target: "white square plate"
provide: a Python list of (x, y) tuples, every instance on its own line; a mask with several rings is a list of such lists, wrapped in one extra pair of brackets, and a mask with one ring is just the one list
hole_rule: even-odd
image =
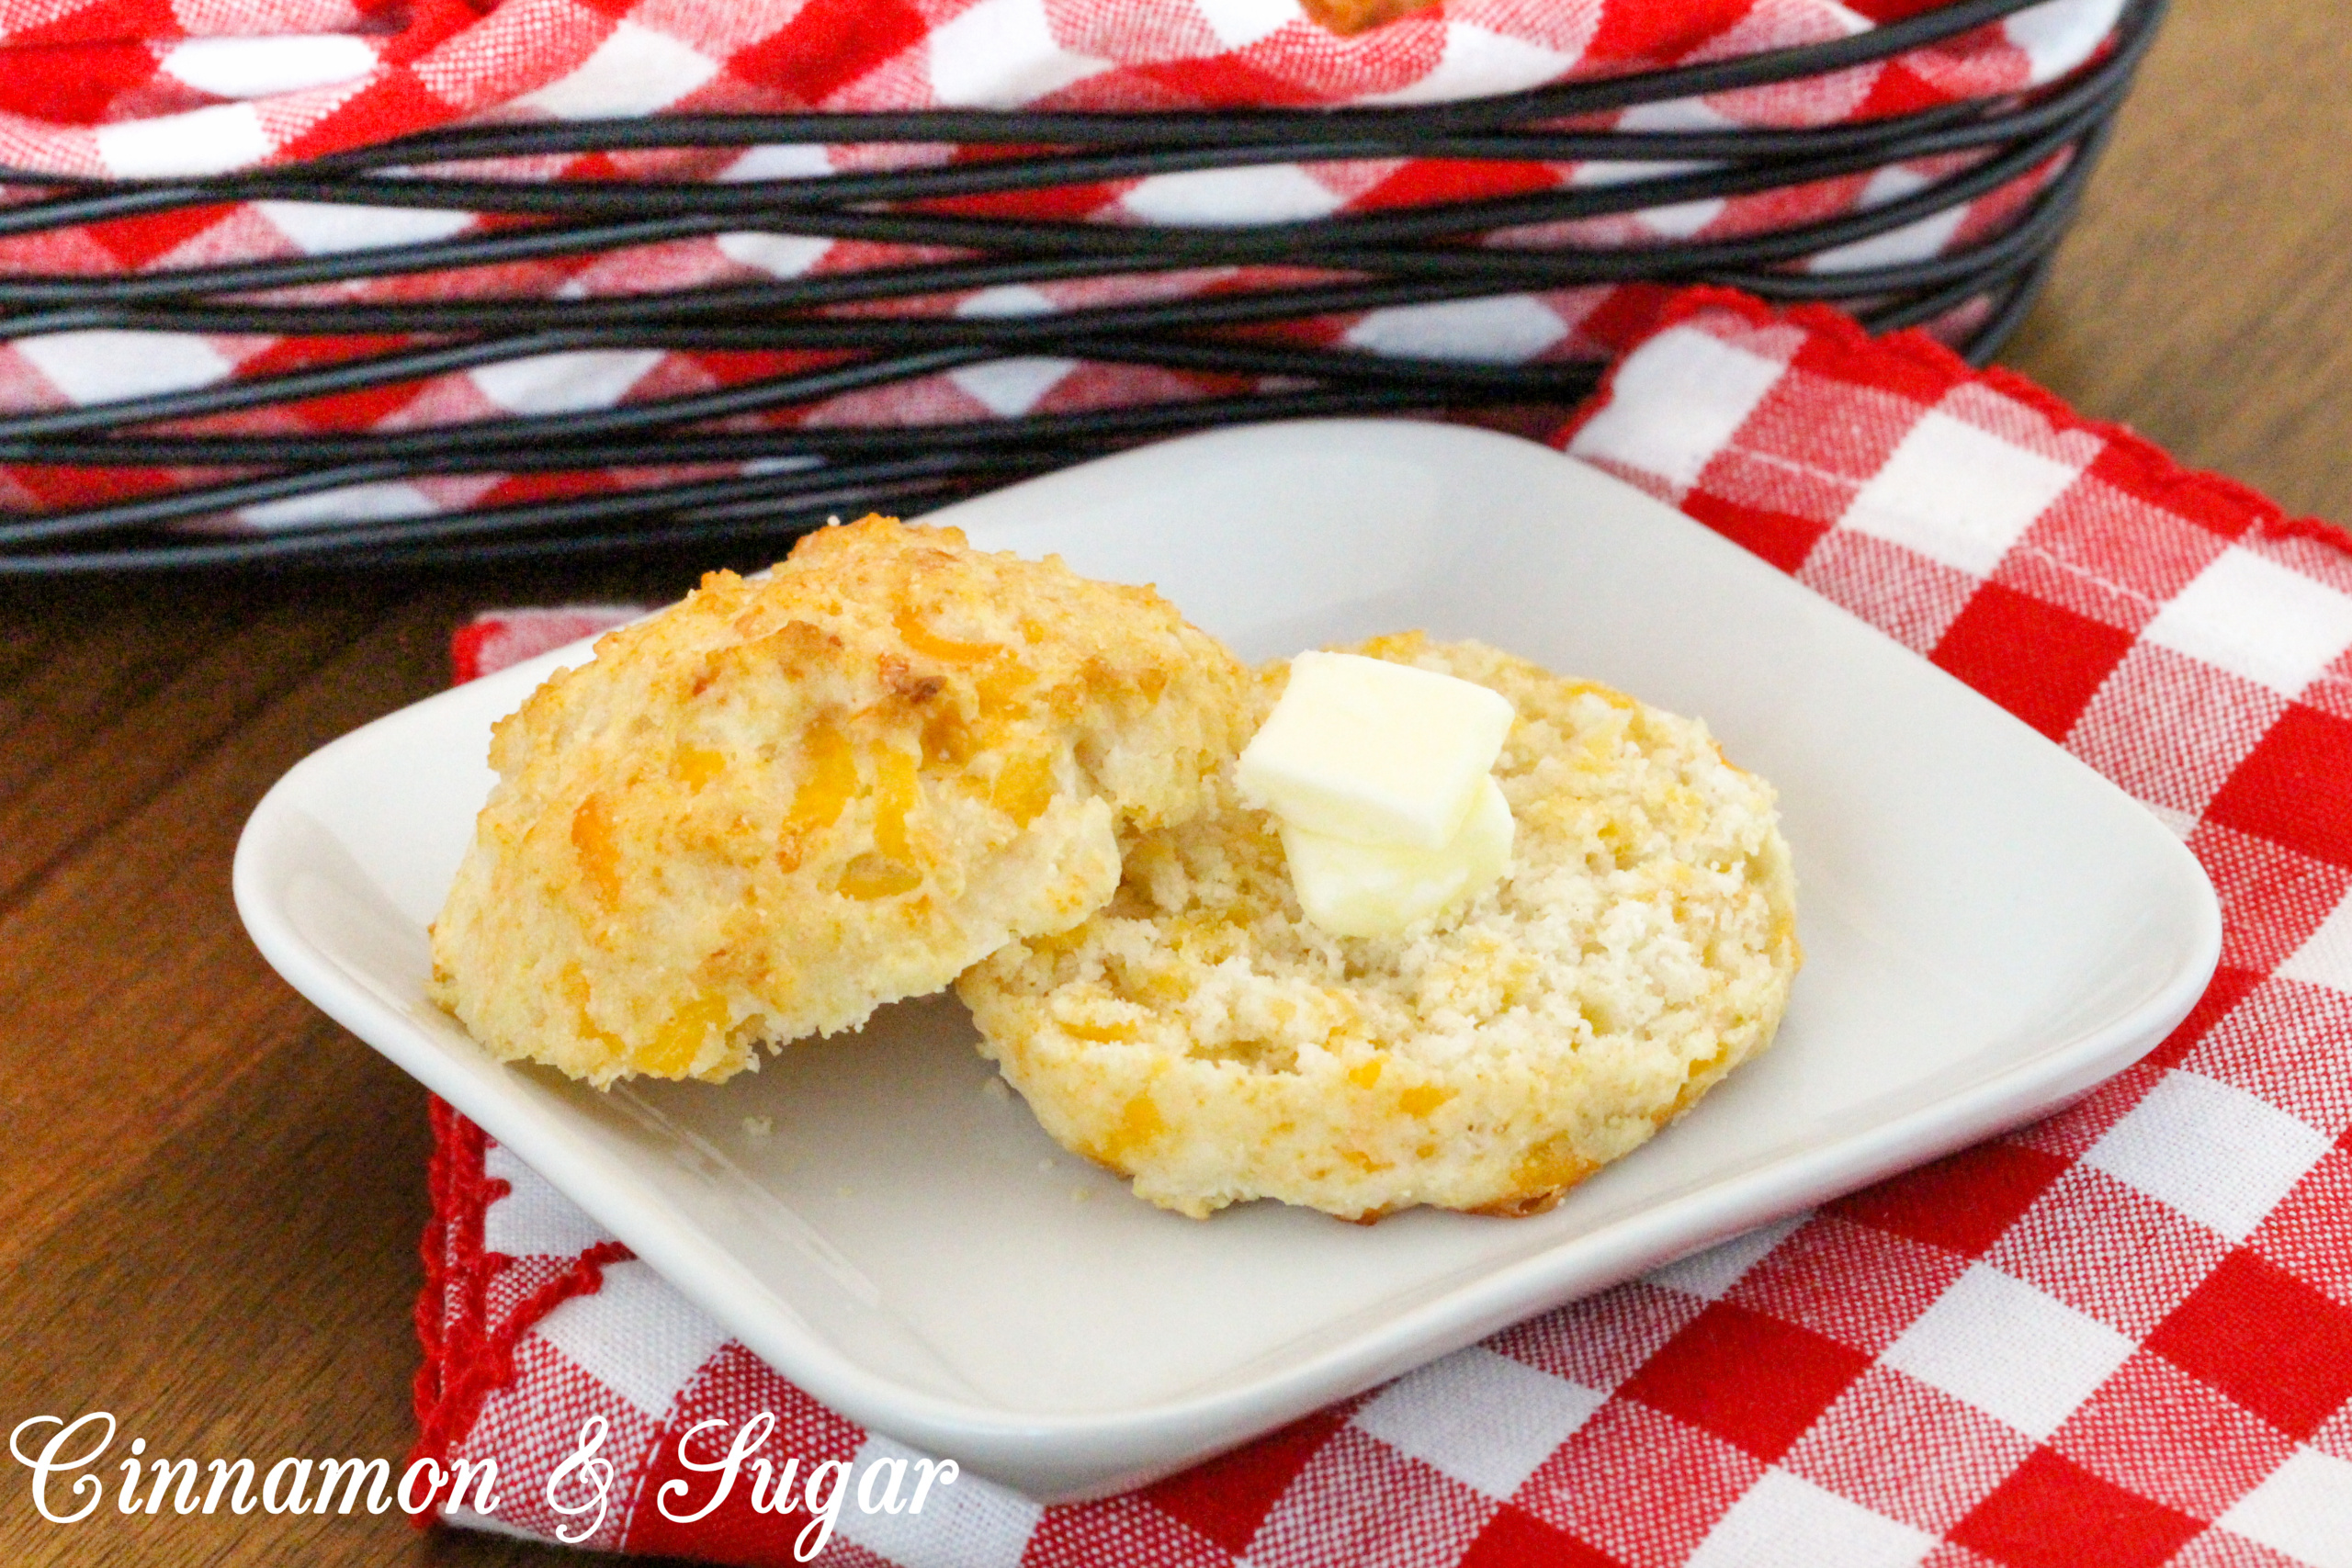
[[(662, 1083), (600, 1094), (544, 1071), (500, 1066), (424, 998), (426, 936), (489, 786), (486, 731), (579, 646), (420, 703), (334, 742), (293, 769), (255, 809), (236, 857), (237, 903), (259, 949), (300, 991), (486, 1128), (786, 1376), (846, 1416), (1048, 1500), (1098, 1494), (1161, 1474), (1553, 1305), (2035, 1116), (2138, 1058), (2186, 1014), (2218, 959), (2219, 909), (2201, 870), (2157, 819), (2058, 748), (1898, 645), (1655, 500), (1541, 446), (1462, 427), (1359, 421), (1268, 425), (1192, 436), (1034, 480), (939, 513), (986, 547), (1061, 555), (1090, 576), (1149, 582), (1251, 660), (1409, 626), (1489, 642), (1709, 721), (1733, 758), (1778, 784), (1798, 873), (1805, 966), (1778, 1044), (1669, 1130), (1538, 1218), (1509, 1221), (1417, 1210), (1364, 1229), (1265, 1202), (1195, 1222), (1151, 1209), (1045, 1138), (1018, 1100), (992, 1095), (962, 1008), (949, 997), (886, 1009), (861, 1035), (801, 1045), (723, 1086)], [(749, 1138), (744, 1117), (773, 1117), (773, 1136)]]

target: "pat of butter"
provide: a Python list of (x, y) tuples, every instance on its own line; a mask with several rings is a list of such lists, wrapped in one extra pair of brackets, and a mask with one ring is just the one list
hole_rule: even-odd
[(1498, 785), (1489, 775), (1476, 793), (1473, 808), (1455, 838), (1442, 850), (1361, 843), (1316, 833), (1284, 822), (1280, 830), (1295, 889), (1308, 920), (1333, 934), (1353, 937), (1393, 935), (1454, 902), (1473, 897), (1499, 877), (1507, 867), (1514, 834), (1514, 819)]
[(1444, 851), (1459, 834), (1508, 733), (1514, 713), (1509, 701), (1492, 690), (1442, 674), (1358, 655), (1306, 652), (1292, 660), (1287, 686), (1272, 713), (1239, 757), (1235, 778), (1245, 799), (1307, 832), (1363, 843)]

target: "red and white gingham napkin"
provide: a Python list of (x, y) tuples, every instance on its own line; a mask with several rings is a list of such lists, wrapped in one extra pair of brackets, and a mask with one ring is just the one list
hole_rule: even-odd
[[(722, 111), (1408, 104), (1451, 100), (1838, 38), (1928, 7), (1919, 0), (1457, 0), (1346, 39), (1316, 27), (1291, 0), (0, 0), (0, 167), (90, 176), (178, 178), (279, 163), (458, 124)], [(1642, 166), (1538, 163), (1483, 165), (1393, 159), (1176, 174), (970, 200), (960, 209), (1127, 225), (1264, 223), (1623, 179)], [(1941, 44), (1822, 77), (1600, 117), (1633, 130), (1811, 126), (1894, 114), (2056, 82), (2102, 51), (2124, 0), (2051, 0)], [(378, 430), (599, 408), (812, 368), (828, 357), (812, 352), (669, 353), (649, 347), (542, 355), (368, 392), (209, 418), (214, 433)], [(271, 200), (181, 210), (0, 241), (0, 272), (92, 276), (296, 257), (464, 236), (482, 229), (473, 213)], [(337, 285), (311, 297), (356, 302), (455, 296), (586, 297), (776, 279), (937, 258), (909, 247), (757, 232), (745, 231), (436, 275), (429, 287), (392, 277)], [(0, 344), (0, 411), (85, 406), (340, 362), (410, 341), (68, 330)], [(1595, 287), (1323, 317), (1289, 332), (1295, 341), (1385, 354), (1503, 363), (1609, 357), (1645, 319), (1657, 289)], [(1025, 355), (841, 396), (778, 420), (865, 424), (981, 419), (1249, 391), (1255, 379)], [(1778, 190), (1518, 231), (1508, 243), (1616, 248), (1783, 230), (1900, 199), (1981, 155), (1962, 152)], [(231, 525), (269, 530), (402, 517), (546, 497), (561, 490), (662, 482), (644, 472), (579, 479), (469, 473), (386, 482), (242, 508)], [(948, 150), (801, 145), (693, 153), (624, 153), (511, 161), (514, 178), (784, 178), (951, 157)], [(920, 314), (1021, 313), (1128, 302), (1279, 281), (1278, 268), (1212, 269), (940, 294), (902, 307)], [(1962, 206), (1812, 260), (1824, 272), (1917, 260), (1978, 243), (2001, 231), (2063, 165), (2063, 155)], [(0, 502), (27, 508), (89, 503), (171, 485), (173, 475), (0, 467)]]
[[(2352, 549), (2238, 485), (2182, 470), (2127, 432), (2085, 421), (2013, 375), (1975, 372), (1917, 335), (1871, 344), (1845, 318), (1702, 291), (1681, 299), (1566, 436), (1567, 449), (1670, 501), (1973, 683), (2118, 782), (2185, 838), (2220, 889), (2227, 931), (2219, 974), (2188, 1021), (2150, 1057), (2053, 1118), (1538, 1318), (1184, 1475), (1102, 1503), (1043, 1508), (967, 1475), (915, 1517), (842, 1510), (831, 1562), (950, 1568), (1224, 1568), (1234, 1563), (1871, 1568), (2208, 1568), (2352, 1563)], [(553, 1534), (543, 1483), (592, 1413), (609, 1418), (621, 1480), (597, 1545), (745, 1563), (784, 1562), (806, 1517), (754, 1517), (737, 1500), (699, 1525), (673, 1525), (649, 1502), (662, 1481), (712, 1482), (678, 1467), (677, 1437), (699, 1420), (775, 1412), (773, 1458), (869, 1460), (907, 1451), (829, 1413), (762, 1366), (480, 1130), (440, 1106), (420, 1404), (427, 1453), (498, 1458), (505, 1528)], [(517, 612), (460, 635), (461, 675), (582, 627), (575, 610), (560, 626)]]

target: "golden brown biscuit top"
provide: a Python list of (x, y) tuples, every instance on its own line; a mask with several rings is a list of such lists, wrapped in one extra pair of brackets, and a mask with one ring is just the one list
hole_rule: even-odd
[[(1218, 670), (1227, 660), (1153, 589), (1081, 580), (1056, 557), (1038, 563), (970, 549), (962, 533), (874, 516), (809, 535), (763, 581), (718, 570), (673, 611), (601, 638), (595, 664), (560, 673), (494, 730), (492, 766), (508, 779), (583, 747), (637, 744), (649, 712), (675, 716), (668, 773), (690, 790), (718, 777), (747, 744), (767, 763), (801, 754), (794, 818), (803, 833), (834, 821), (850, 756), (883, 792), (911, 787), (900, 772), (978, 769), (989, 776), (994, 803), (1019, 821), (1042, 807), (1049, 782), (1041, 748), (1049, 736), (1107, 729), (1159, 700), (1174, 670)], [(1150, 791), (1130, 791), (1114, 777), (1101, 781), (1125, 825), (1148, 829), (1162, 815)], [(902, 836), (886, 822), (879, 849), (890, 854)], [(1116, 757), (1081, 755), (1081, 761), (1116, 765)]]

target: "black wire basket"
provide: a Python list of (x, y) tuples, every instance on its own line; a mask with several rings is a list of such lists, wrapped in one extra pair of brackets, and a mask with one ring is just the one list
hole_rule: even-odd
[[(63, 503), (0, 513), (0, 575), (310, 564), (373, 566), (607, 553), (786, 536), (870, 508), (911, 515), (1020, 477), (1190, 428), (1269, 418), (1567, 405), (1591, 389), (1599, 365), (1558, 358), (1504, 365), (1379, 353), (1283, 336), (1283, 326), (1370, 310), (1606, 285), (1726, 284), (1774, 301), (1829, 300), (1879, 331), (1939, 322), (1972, 360), (1989, 358), (2028, 310), (2165, 4), (2132, 0), (2094, 60), (2046, 88), (1818, 129), (1641, 131), (1575, 129), (1594, 115), (1839, 72), (1929, 46), (2024, 9), (2037, 0), (1961, 0), (1837, 41), (1431, 107), (1105, 113), (993, 111), (697, 116), (462, 128), (201, 182), (78, 182), (1, 172), (0, 238), (264, 200), (474, 212), (490, 220), (465, 236), (316, 255), (100, 276), (0, 276), (6, 338), (78, 332), (237, 334), (371, 346), (333, 359), (179, 391), (0, 415), (0, 465)], [(958, 210), (969, 199), (1180, 172), (1397, 158), (1481, 164), (1589, 161), (1669, 166), (1629, 180), (1250, 226), (1108, 225)], [(811, 364), (584, 412), (500, 414), (397, 430), (254, 419), (541, 355), (598, 350), (799, 355)], [(582, 298), (435, 295), (433, 279), (523, 261), (595, 255), (741, 231), (925, 248), (929, 259), (786, 278)], [(827, 398), (1041, 355), (1082, 364), (1156, 367), (1187, 378), (1188, 394), (1136, 403), (910, 426), (807, 425), (793, 417)], [(1951, 171), (1893, 200), (1761, 233), (1625, 248), (1497, 242), (1497, 235), (1693, 202), (1797, 188), (1936, 157)], [(500, 160), (809, 144), (1000, 150), (940, 164), (776, 179), (513, 179)], [(262, 533), (223, 526), (242, 509), (466, 474), (528, 477), (535, 498)], [(1241, 267), (1273, 280), (1174, 298), (1014, 315), (929, 315), (894, 307), (967, 290)], [(2043, 171), (2048, 175), (2005, 227), (1929, 259), (1815, 271), (1804, 263), (1960, 209)], [(414, 279), (416, 298), (338, 299), (335, 285)]]

